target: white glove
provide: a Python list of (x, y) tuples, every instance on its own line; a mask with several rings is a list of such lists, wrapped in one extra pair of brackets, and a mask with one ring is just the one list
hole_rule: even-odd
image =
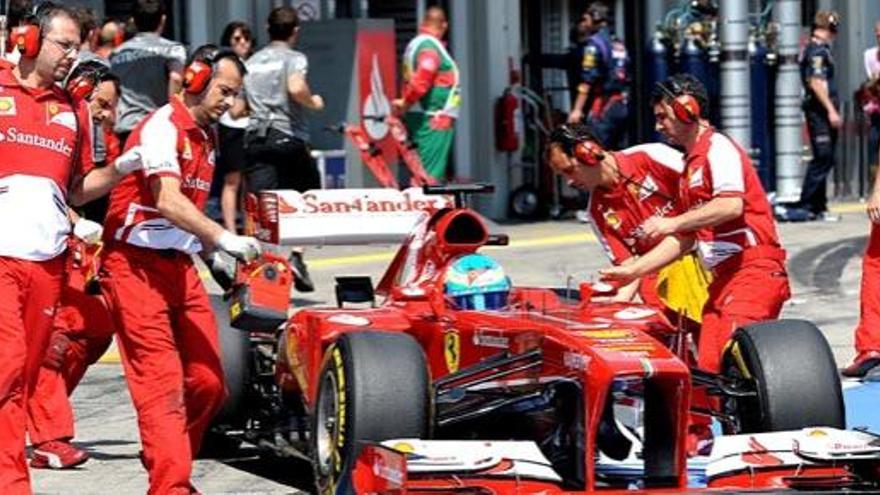
[(74, 223), (73, 232), (74, 236), (82, 240), (87, 244), (97, 244), (101, 239), (103, 232), (103, 227), (96, 222), (88, 220), (84, 218), (81, 218)]
[(244, 261), (250, 261), (258, 257), (262, 253), (262, 248), (258, 240), (252, 237), (236, 235), (224, 230), (217, 242), (217, 246), (224, 251), (237, 258)]
[(117, 172), (122, 175), (126, 175), (135, 171), (143, 169), (143, 163), (139, 147), (135, 146), (130, 149), (118, 157), (114, 163), (114, 166)]

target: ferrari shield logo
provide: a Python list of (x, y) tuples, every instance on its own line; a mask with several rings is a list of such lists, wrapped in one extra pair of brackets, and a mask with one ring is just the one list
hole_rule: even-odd
[(0, 116), (16, 116), (16, 110), (15, 99), (11, 96), (4, 97), (0, 97)]
[(612, 210), (606, 210), (603, 214), (605, 220), (609, 227), (613, 229), (617, 229), (620, 227), (621, 221), (618, 215)]
[(444, 334), (444, 356), (448, 371), (451, 373), (458, 372), (460, 360), (460, 338), (458, 332), (453, 330)]

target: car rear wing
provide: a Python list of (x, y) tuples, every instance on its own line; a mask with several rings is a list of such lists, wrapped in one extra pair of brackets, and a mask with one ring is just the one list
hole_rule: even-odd
[(301, 193), (290, 190), (261, 191), (258, 196), (250, 195), (246, 199), (246, 232), (265, 242), (280, 245), (338, 245), (395, 244), (404, 240), (420, 220), (440, 209), (452, 207), (454, 202), (449, 196), (426, 194), (419, 188), (414, 187), (402, 191), (391, 189), (343, 189), (311, 190)]

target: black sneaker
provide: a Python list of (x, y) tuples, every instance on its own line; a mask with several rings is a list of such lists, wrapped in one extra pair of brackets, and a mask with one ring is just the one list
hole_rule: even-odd
[(294, 272), (294, 285), (297, 291), (302, 292), (313, 292), (315, 288), (314, 284), (310, 277), (307, 267), (303, 259), (302, 253), (294, 251), (289, 257), (289, 261)]

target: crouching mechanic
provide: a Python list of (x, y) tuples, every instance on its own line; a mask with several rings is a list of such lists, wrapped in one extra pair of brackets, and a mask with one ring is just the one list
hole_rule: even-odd
[[(73, 235), (70, 241), (65, 283), (62, 287), (59, 306), (56, 312), (51, 340), (35, 388), (28, 402), (28, 435), (33, 448), (30, 467), (60, 469), (73, 467), (88, 460), (88, 452), (71, 444), (74, 433), (74, 417), (69, 397), (84, 375), (88, 367), (99, 359), (110, 345), (114, 330), (110, 316), (102, 296), (86, 289), (96, 273), (101, 228), (100, 224), (83, 218), (75, 219)], [(102, 126), (112, 119), (118, 99), (118, 79), (109, 71), (109, 67), (97, 60), (78, 63), (70, 73), (65, 84), (68, 93), (76, 100), (83, 100), (87, 102), (96, 138), (103, 131)], [(96, 166), (101, 162), (112, 164), (115, 160), (106, 155), (100, 158), (96, 150), (93, 155)], [(122, 160), (139, 160), (138, 149), (131, 149)], [(97, 218), (103, 221), (103, 212)]]
[[(590, 193), (589, 213), (594, 230), (613, 265), (628, 264), (654, 247), (660, 239), (646, 237), (642, 225), (647, 219), (656, 216), (664, 217), (680, 214), (678, 191), (680, 178), (684, 165), (681, 153), (667, 145), (656, 143), (635, 146), (616, 152), (605, 152), (591, 126), (582, 124), (566, 124), (555, 129), (550, 138), (549, 165), (555, 172), (567, 178), (572, 186)], [(695, 265), (693, 258), (688, 256), (667, 269), (659, 278), (665, 281), (658, 292), (658, 277), (650, 273), (620, 288), (614, 298), (618, 301), (631, 301), (638, 290), (643, 302), (665, 312), (676, 322), (680, 314), (699, 323), (703, 304), (707, 296), (706, 288), (709, 275)], [(685, 277), (689, 283), (677, 283), (675, 287), (668, 287), (675, 276)], [(675, 291), (685, 295), (674, 296)]]
[(601, 271), (606, 279), (628, 283), (634, 279), (656, 271), (688, 252), (695, 247), (702, 263), (713, 275), (697, 345), (698, 367), (710, 372), (720, 372), (722, 352), (737, 326), (777, 318), (783, 304), (791, 295), (785, 264), (785, 252), (780, 246), (771, 207), (747, 153), (730, 138), (714, 129), (705, 117), (709, 109), (706, 90), (700, 81), (688, 74), (674, 76), (655, 87), (653, 102), (657, 131), (685, 150), (685, 169), (680, 181), (679, 193), (683, 214), (665, 217), (653, 216), (642, 223), (645, 238), (660, 243), (650, 251), (630, 264)]
[(122, 361), (138, 420), (143, 449), (143, 463), (149, 474), (150, 493), (193, 493), (190, 479), (192, 460), (199, 448), (204, 432), (225, 398), (219, 351), (217, 327), (210, 301), (190, 255), (215, 247), (240, 259), (252, 259), (260, 254), (260, 244), (253, 238), (234, 235), (201, 213), (209, 194), (214, 168), (215, 139), (212, 126), (232, 105), (241, 90), (245, 68), (234, 53), (198, 49), (186, 68), (183, 93), (139, 123), (126, 144), (126, 150), (139, 145), (144, 170), (123, 180), (113, 191), (105, 222), (101, 285), (117, 329)]
[(0, 154), (0, 250), (0, 350), (0, 484), (7, 493), (31, 493), (25, 455), (26, 403), (34, 387), (48, 342), (64, 276), (67, 241), (71, 228), (66, 203), (78, 205), (106, 194), (128, 170), (118, 166), (92, 170), (90, 124), (85, 105), (74, 103), (57, 83), (63, 81), (73, 64), (81, 40), (78, 17), (64, 6), (48, 6), (40, 9), (33, 23), (16, 32), (13, 40), (22, 52), (17, 67), (5, 62), (0, 65)]

